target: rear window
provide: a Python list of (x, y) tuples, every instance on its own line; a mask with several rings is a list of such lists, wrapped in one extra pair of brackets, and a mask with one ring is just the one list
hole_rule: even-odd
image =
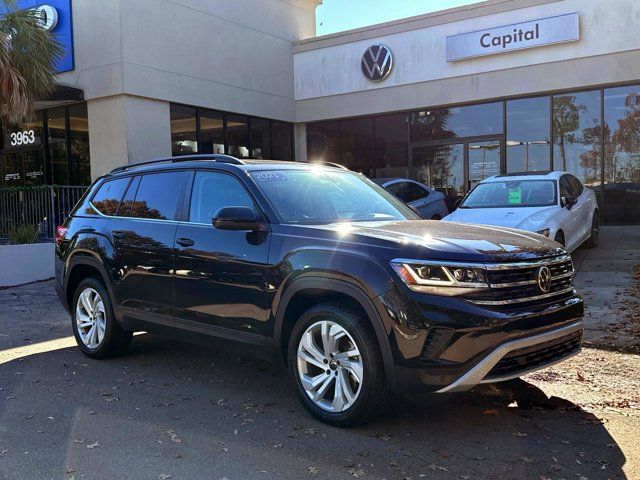
[(125, 191), (130, 181), (130, 177), (125, 177), (107, 181), (101, 185), (83, 212), (87, 214), (95, 214), (100, 213), (107, 216), (111, 216), (116, 215), (119, 206)]

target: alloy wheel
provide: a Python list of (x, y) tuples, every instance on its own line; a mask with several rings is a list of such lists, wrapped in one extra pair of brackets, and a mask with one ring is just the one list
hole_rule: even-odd
[(78, 297), (75, 316), (76, 328), (80, 338), (84, 345), (90, 349), (97, 349), (104, 338), (106, 327), (106, 318), (104, 302), (98, 292), (92, 288), (85, 288)]
[(336, 413), (345, 411), (352, 406), (359, 396), (364, 378), (364, 371), (362, 357), (354, 339), (342, 326), (337, 323), (325, 320), (314, 323), (305, 330), (299, 342), (297, 352), (297, 370), (301, 384), (309, 398), (319, 407), (326, 411)]

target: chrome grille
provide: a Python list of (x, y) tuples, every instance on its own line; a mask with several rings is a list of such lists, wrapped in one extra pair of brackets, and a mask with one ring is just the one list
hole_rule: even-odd
[[(476, 304), (502, 308), (516, 308), (559, 300), (573, 295), (573, 264), (570, 256), (566, 255), (552, 259), (524, 262), (486, 265), (487, 271), (487, 281), (490, 288), (478, 291), (465, 295), (466, 299)], [(550, 269), (551, 275), (551, 284), (548, 292), (543, 291), (538, 284), (538, 275), (539, 269), (544, 266)]]

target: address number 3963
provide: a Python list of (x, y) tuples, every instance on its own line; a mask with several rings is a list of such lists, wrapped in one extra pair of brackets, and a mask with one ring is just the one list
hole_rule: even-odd
[(11, 146), (20, 146), (34, 144), (36, 140), (34, 130), (26, 130), (28, 131), (14, 132), (10, 134), (10, 140)]

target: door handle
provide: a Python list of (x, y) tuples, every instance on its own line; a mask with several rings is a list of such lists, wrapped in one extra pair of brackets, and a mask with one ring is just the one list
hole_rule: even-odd
[(187, 238), (180, 238), (176, 240), (177, 241), (175, 242), (184, 247), (188, 247), (193, 246), (195, 242), (191, 239)]
[(126, 237), (126, 233), (125, 232), (115, 231), (111, 233), (113, 237), (118, 239), (122, 239)]

